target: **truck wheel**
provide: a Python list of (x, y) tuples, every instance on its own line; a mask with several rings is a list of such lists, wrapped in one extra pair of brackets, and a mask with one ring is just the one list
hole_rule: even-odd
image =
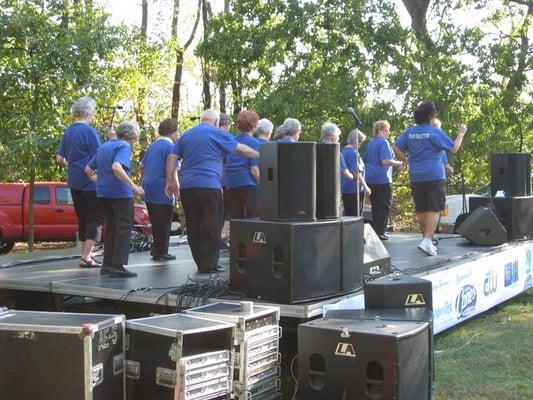
[(9, 253), (13, 248), (15, 244), (14, 242), (3, 242), (0, 237), (0, 255)]

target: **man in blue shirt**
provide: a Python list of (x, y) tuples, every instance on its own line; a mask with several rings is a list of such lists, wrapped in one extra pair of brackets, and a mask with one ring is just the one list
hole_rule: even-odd
[(166, 160), (168, 156), (172, 151), (173, 145), (178, 137), (178, 124), (175, 118), (169, 118), (162, 121), (159, 126), (158, 130), (160, 138), (151, 144), (144, 155), (141, 162), (141, 167), (143, 172), (141, 184), (145, 192), (144, 199), (146, 203), (152, 227), (152, 233), (154, 241), (151, 252), (153, 261), (164, 261), (177, 259), (176, 257), (168, 253), (170, 232), (171, 228), (174, 199), (166, 196), (164, 191), (166, 183)]
[[(467, 129), (465, 124), (461, 124), (456, 139), (452, 140), (446, 133), (432, 125), (436, 114), (436, 110), (433, 102), (423, 102), (418, 105), (414, 112), (414, 118), (416, 125), (403, 132), (394, 144), (393, 149), (400, 160), (408, 160), (411, 188), (418, 220), (423, 236), (423, 240), (417, 247), (427, 254), (433, 256), (437, 255), (437, 249), (432, 240), (438, 224), (440, 213), (445, 207), (445, 171), (443, 161), (443, 152), (449, 151), (454, 154), (458, 152), (460, 148)], [(409, 151), (409, 157), (405, 157), (404, 151)]]
[(132, 146), (139, 138), (139, 129), (137, 123), (126, 121), (120, 124), (116, 130), (117, 139), (109, 140), (101, 146), (95, 157), (91, 159), (85, 169), (86, 174), (96, 183), (96, 191), (103, 208), (106, 220), (104, 242), (104, 257), (100, 274), (118, 277), (136, 277), (136, 273), (128, 271), (124, 266), (128, 264), (130, 235), (134, 222), (134, 210), (133, 193), (144, 195), (143, 187), (137, 185), (131, 180), (130, 175)]
[[(176, 142), (171, 153), (167, 158), (166, 171), (167, 183), (164, 191), (169, 197), (173, 195), (181, 199), (186, 218), (188, 242), (195, 262), (200, 273), (216, 272), (220, 270), (218, 263), (219, 255), (220, 237), (223, 221), (223, 205), (221, 179), (223, 166), (222, 161), (223, 155), (236, 152), (249, 158), (259, 159), (259, 152), (242, 143), (238, 143), (230, 134), (218, 128), (219, 115), (216, 111), (209, 109), (201, 113), (201, 123), (185, 132)], [(175, 164), (178, 159), (182, 160), (178, 179), (174, 176)]]
[(388, 140), (390, 133), (390, 123), (384, 119), (373, 123), (373, 138), (369, 143), (367, 147), (363, 158), (365, 166), (365, 179), (371, 191), (370, 199), (372, 210), (372, 227), (382, 241), (390, 239), (386, 232), (389, 217), (392, 206), (392, 168), (406, 168), (406, 164), (400, 161), (394, 160), (394, 154)]
[(91, 253), (96, 242), (99, 238), (104, 220), (103, 212), (97, 200), (96, 189), (95, 185), (85, 173), (85, 167), (90, 159), (95, 155), (101, 144), (99, 135), (95, 128), (90, 125), (94, 118), (96, 103), (91, 97), (83, 97), (75, 101), (71, 110), (76, 119), (64, 132), (56, 159), (57, 164), (68, 168), (68, 184), (70, 188), (76, 214), (78, 218), (78, 233), (82, 248), (82, 253), (79, 266), (85, 268), (99, 267), (102, 265), (92, 258)]

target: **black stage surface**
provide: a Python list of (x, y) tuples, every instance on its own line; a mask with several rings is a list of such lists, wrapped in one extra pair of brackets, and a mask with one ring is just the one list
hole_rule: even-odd
[[(221, 250), (220, 265), (226, 268), (224, 272), (215, 275), (198, 274), (187, 244), (178, 244), (182, 239), (174, 236), (170, 252), (178, 257), (175, 261), (157, 263), (152, 261), (148, 252), (130, 254), (130, 263), (128, 267), (139, 275), (135, 278), (116, 278), (100, 275), (98, 269), (82, 269), (77, 266), (79, 250), (75, 248), (41, 251), (32, 254), (24, 253), (16, 253), (0, 256), (0, 289), (50, 293), (61, 295), (170, 306), (178, 303), (179, 288), (186, 284), (207, 283), (211, 280), (223, 286), (229, 278), (229, 250)], [(518, 244), (510, 243), (500, 246), (473, 246), (460, 236), (452, 235), (439, 235), (439, 256), (429, 257), (416, 248), (421, 239), (419, 235), (409, 234), (394, 234), (385, 244), (391, 256), (393, 269), (411, 274), (424, 274), (432, 270), (451, 266), (506, 249)], [(280, 307), (282, 317), (308, 318), (321, 315), (323, 306), (357, 294), (356, 293), (294, 305), (282, 305), (262, 302)], [(226, 294), (224, 298), (243, 299), (237, 294)]]

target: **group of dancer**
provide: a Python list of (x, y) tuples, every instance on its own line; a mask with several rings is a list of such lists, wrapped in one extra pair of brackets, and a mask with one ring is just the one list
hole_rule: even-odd
[[(236, 120), (238, 135), (229, 134), (232, 122), (230, 117), (210, 109), (203, 111), (198, 125), (178, 136), (178, 122), (170, 117), (162, 121), (158, 129), (160, 137), (148, 147), (141, 160), (142, 177), (140, 186), (131, 180), (131, 163), (132, 149), (140, 134), (138, 124), (128, 121), (122, 122), (102, 145), (98, 131), (91, 125), (96, 109), (96, 103), (92, 98), (82, 97), (71, 106), (75, 120), (65, 131), (55, 160), (68, 169), (68, 180), (79, 222), (79, 236), (83, 246), (79, 267), (88, 268), (101, 267), (101, 274), (122, 277), (134, 277), (135, 273), (127, 270), (130, 232), (133, 227), (134, 193), (144, 198), (150, 218), (154, 240), (151, 254), (154, 261), (166, 261), (176, 259), (168, 252), (170, 229), (175, 201), (181, 201), (186, 221), (187, 239), (199, 273), (219, 272), (223, 269), (218, 265), (224, 220), (235, 218), (255, 218), (258, 214), (259, 153), (261, 144), (273, 140), (284, 142), (298, 142), (303, 127), (296, 118), (287, 118), (274, 132), (274, 124), (251, 110), (240, 111)], [(423, 239), (418, 248), (429, 255), (437, 255), (437, 249), (432, 239), (445, 203), (446, 152), (458, 152), (467, 128), (462, 124), (454, 141), (437, 126), (436, 111), (432, 102), (418, 104), (414, 114), (415, 125), (402, 133), (392, 146), (389, 141), (390, 124), (384, 120), (373, 123), (373, 135), (363, 156), (359, 156), (359, 147), (367, 137), (357, 129), (347, 134), (347, 143), (340, 155), (341, 191), (345, 215), (360, 215), (365, 194), (369, 196), (372, 209), (372, 225), (381, 240), (389, 240), (386, 231), (392, 204), (392, 168), (409, 169), (413, 197)], [(338, 144), (341, 132), (336, 124), (326, 123), (321, 130), (321, 142)], [(103, 263), (97, 262), (91, 254), (105, 220)]]

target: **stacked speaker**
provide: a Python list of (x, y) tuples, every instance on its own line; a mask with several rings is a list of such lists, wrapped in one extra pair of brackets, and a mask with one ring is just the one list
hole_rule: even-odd
[(456, 230), (476, 245), (495, 245), (502, 244), (509, 240), (519, 240), (531, 238), (533, 234), (533, 198), (531, 190), (531, 153), (498, 153), (491, 155), (491, 192), (489, 197), (469, 197), (469, 204), (470, 214)]
[(430, 281), (403, 275), (394, 275), (376, 279), (365, 285), (365, 310), (328, 310), (322, 318), (298, 326), (298, 346), (299, 398), (308, 399), (385, 400), (391, 399), (406, 400), (431, 400), (434, 374), (433, 342), (432, 286)]
[(289, 304), (327, 297), (354, 290), (362, 286), (363, 249), (363, 221), (361, 217), (339, 217), (340, 199), (339, 144), (319, 144), (312, 142), (273, 142), (262, 144), (260, 152), (260, 220), (232, 220), (230, 232), (230, 285), (232, 290), (243, 293), (249, 297)]

